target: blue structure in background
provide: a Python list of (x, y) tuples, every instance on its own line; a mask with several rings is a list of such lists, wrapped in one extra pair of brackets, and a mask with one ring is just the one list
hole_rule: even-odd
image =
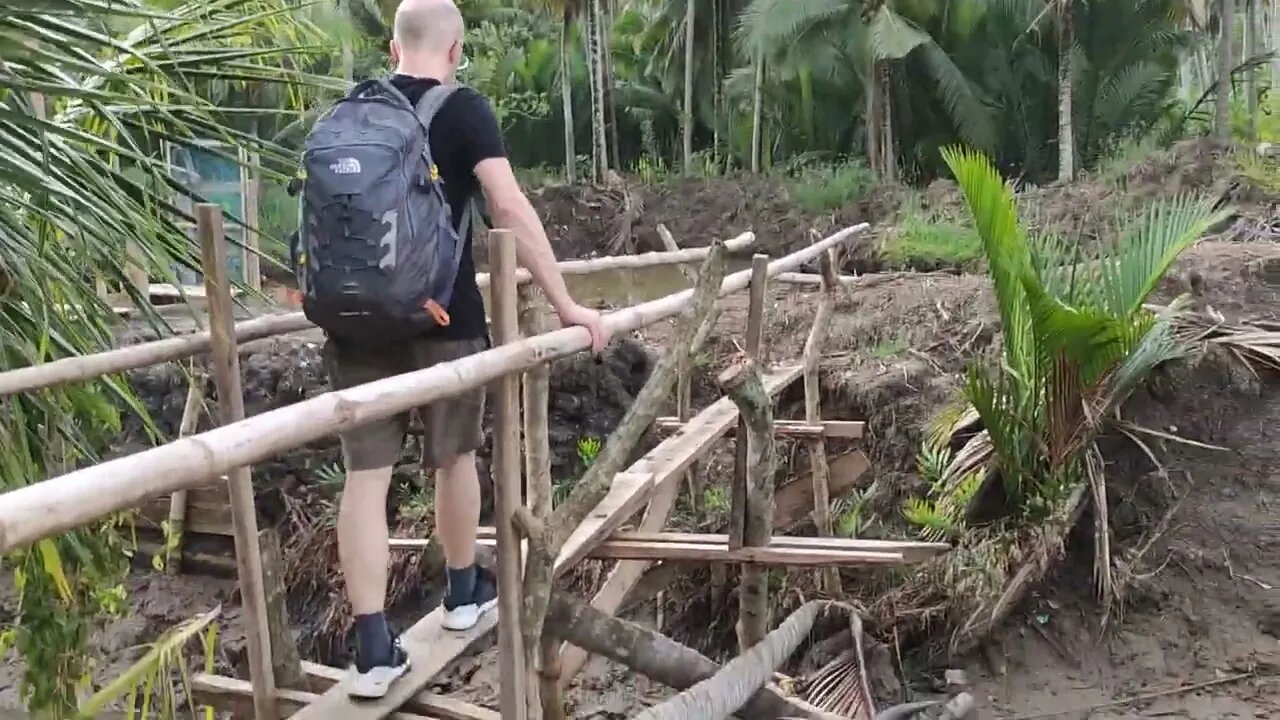
[[(228, 272), (232, 283), (244, 282), (245, 251), (243, 247), (245, 236), (244, 227), (231, 220), (241, 220), (245, 214), (245, 185), (243, 153), (234, 147), (215, 142), (198, 142), (188, 145), (168, 144), (168, 159), (171, 173), (175, 180), (208, 201), (219, 205), (230, 218), (224, 224), (224, 232), (229, 241), (227, 246)], [(189, 286), (203, 284), (202, 274), (176, 265), (174, 271), (180, 284)], [(177, 197), (175, 204), (188, 213), (193, 213), (192, 203), (188, 197)], [(220, 150), (225, 154), (241, 154), (241, 164), (215, 153)], [(198, 243), (194, 226), (189, 226), (188, 235), (194, 244)]]

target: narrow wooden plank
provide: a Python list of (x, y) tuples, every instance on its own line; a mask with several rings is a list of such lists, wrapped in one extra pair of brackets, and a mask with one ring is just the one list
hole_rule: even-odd
[[(216, 710), (229, 711), (235, 717), (253, 717), (254, 709), (252, 700), (253, 688), (250, 682), (234, 678), (198, 673), (192, 677), (192, 695), (197, 704), (210, 706)], [(275, 702), (276, 712), (282, 717), (286, 717), (316, 700), (319, 696), (305, 691), (282, 689), (277, 692)], [(396, 711), (388, 716), (392, 720), (435, 720), (427, 716)]]
[(746, 563), (793, 567), (805, 567), (904, 564), (903, 553), (893, 552), (816, 548), (762, 546), (748, 546), (731, 550), (727, 543), (715, 544), (700, 542), (655, 542), (616, 540), (603, 543), (593, 550), (593, 556), (612, 559), (699, 563)]
[(557, 575), (585, 558), (593, 547), (606, 538), (649, 501), (654, 486), (653, 475), (628, 471), (617, 475), (608, 494), (573, 532), (566, 541), (557, 557), (555, 571)]
[[(921, 562), (951, 550), (947, 543), (842, 538), (775, 536), (767, 547), (771, 549), (783, 549), (841, 553), (864, 552), (898, 554), (907, 563)], [(633, 558), (631, 554), (639, 552), (636, 548), (663, 544), (680, 545), (696, 545), (714, 550), (727, 548), (728, 534), (660, 532), (641, 529), (641, 531), (617, 531), (590, 551), (589, 557), (599, 559), (625, 559), (655, 560), (678, 559), (670, 556), (673, 551), (656, 549), (653, 556), (643, 555)], [(392, 548), (400, 550), (422, 550), (432, 545), (435, 541), (428, 539), (392, 539)], [(492, 536), (482, 536), (477, 540), (480, 546), (491, 547), (496, 544)], [(602, 599), (598, 593), (595, 599)]]
[[(428, 691), (416, 693), (402, 708), (406, 711), (430, 716), (442, 720), (502, 720), (498, 712), (460, 700)], [(342, 680), (346, 672), (341, 669), (311, 662), (303, 661), (302, 666), (303, 672), (308, 676), (312, 690), (319, 692), (327, 690)]]
[(401, 638), (404, 647), (410, 658), (411, 666), (404, 676), (391, 685), (386, 696), (376, 701), (362, 701), (349, 698), (346, 691), (350, 676), (344, 674), (342, 680), (293, 716), (294, 720), (381, 720), (419, 695), (420, 689), (449, 664), (497, 626), (499, 617), (497, 612), (484, 613), (474, 628), (465, 632), (449, 631), (442, 627), (443, 609), (438, 607), (411, 627)]
[[(784, 437), (812, 439), (818, 438), (837, 439), (858, 439), (864, 436), (866, 422), (858, 421), (820, 421), (816, 423), (794, 420), (775, 420), (775, 436)], [(660, 417), (655, 421), (654, 428), (662, 432), (670, 432), (678, 429), (686, 424), (676, 417)], [(729, 436), (736, 436), (736, 430), (730, 429)]]
[[(778, 487), (775, 493), (775, 512), (774, 521), (776, 530), (785, 530), (810, 517), (814, 506), (814, 487), (811, 472), (803, 476), (793, 479)], [(870, 467), (870, 460), (860, 449), (836, 457), (828, 462), (829, 479), (828, 488), (831, 498), (842, 497), (854, 488), (858, 480)]]
[[(263, 571), (258, 540), (258, 527), (250, 466), (238, 466), (227, 472), (238, 569), (237, 575), (241, 593), (250, 675), (253, 685), (255, 716), (258, 720), (275, 720), (277, 716), (274, 698), (276, 689), (272, 668), (271, 638), (267, 620), (267, 605), (263, 584)], [(221, 210), (217, 205), (203, 203), (196, 206), (197, 229), (202, 253), (202, 268), (208, 299), (207, 305), (211, 335), (210, 365), (219, 401), (219, 419), (224, 424), (231, 424), (244, 419), (245, 414), (229, 281), (226, 270), (226, 253)]]

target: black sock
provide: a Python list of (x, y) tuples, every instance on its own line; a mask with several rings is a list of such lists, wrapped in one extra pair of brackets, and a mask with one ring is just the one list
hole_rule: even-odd
[(355, 628), (357, 644), (357, 665), (359, 670), (363, 672), (374, 666), (387, 665), (393, 661), (392, 638), (383, 613), (379, 612), (371, 614), (355, 616)]
[(469, 604), (473, 601), (477, 576), (475, 563), (461, 569), (447, 568), (448, 586), (448, 606), (453, 607)]

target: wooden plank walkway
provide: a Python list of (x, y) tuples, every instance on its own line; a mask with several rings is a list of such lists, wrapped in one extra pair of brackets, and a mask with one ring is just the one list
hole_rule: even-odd
[[(730, 430), (737, 422), (738, 410), (731, 400), (722, 398), (697, 415), (616, 478), (611, 491), (567, 540), (555, 564), (555, 573), (560, 574), (588, 556), (593, 548), (611, 535), (647, 503), (654, 490), (678, 479), (691, 464), (709, 451), (712, 443)], [(315, 702), (293, 715), (294, 720), (381, 720), (412, 700), (435, 675), (497, 625), (498, 614), (495, 610), (485, 614), (475, 628), (465, 633), (447, 631), (441, 625), (443, 608), (438, 608), (414, 624), (401, 638), (412, 663), (409, 671), (393, 684), (385, 697), (376, 701), (352, 700), (346, 693), (347, 678), (332, 687)], [(804, 370), (801, 365), (789, 365), (768, 374), (764, 380), (767, 391), (776, 394), (799, 378)], [(646, 561), (623, 561), (638, 563), (647, 567)]]

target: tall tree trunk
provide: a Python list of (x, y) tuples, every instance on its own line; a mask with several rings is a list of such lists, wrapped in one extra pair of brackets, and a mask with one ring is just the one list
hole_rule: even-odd
[(609, 167), (605, 126), (603, 68), (603, 56), (600, 45), (600, 0), (591, 0), (591, 5), (586, 17), (588, 42), (586, 42), (591, 79), (592, 133), (593, 143), (593, 180), (597, 182), (602, 181)]
[(693, 105), (694, 52), (695, 0), (686, 0), (685, 31), (685, 53), (683, 115), (682, 120), (683, 143), (682, 148), (682, 168), (686, 174), (691, 173), (693, 146), (693, 124), (694, 120)]
[[(343, 77), (348, 83), (354, 82), (354, 54), (352, 44), (349, 37), (344, 36), (341, 45), (341, 61)], [(347, 27), (343, 32), (350, 32), (352, 27), (352, 15), (350, 9), (350, 0), (339, 0), (339, 16)]]
[(866, 117), (868, 162), (872, 170), (888, 183), (897, 180), (896, 154), (892, 123), (891, 100), (891, 67), (888, 61), (873, 60), (868, 77), (868, 83)]
[[(1246, 4), (1244, 41), (1245, 50), (1244, 55), (1246, 61), (1250, 61), (1256, 56), (1260, 54), (1258, 29), (1259, 17), (1257, 5), (1260, 0), (1245, 0)], [(1248, 115), (1248, 140), (1255, 143), (1257, 139), (1258, 106), (1257, 69), (1251, 66), (1246, 72), (1244, 85), (1245, 89)]]
[(1220, 35), (1218, 51), (1219, 66), (1215, 92), (1215, 135), (1218, 140), (1225, 143), (1231, 141), (1230, 112), (1230, 104), (1231, 74), (1234, 58), (1233, 46), (1234, 32), (1235, 0), (1220, 0)]
[(761, 169), (762, 140), (762, 99), (764, 79), (764, 62), (763, 53), (757, 50), (753, 96), (753, 117), (751, 151), (751, 173), (759, 173)]
[(1058, 91), (1058, 130), (1059, 162), (1058, 181), (1063, 182), (1071, 182), (1075, 177), (1075, 157), (1073, 111), (1073, 73), (1074, 17), (1072, 0), (1059, 0)]
[(1271, 90), (1280, 92), (1280, 2), (1272, 1), (1269, 18), (1269, 40), (1268, 49), (1272, 52), (1277, 54), (1272, 59), (1270, 64), (1271, 72)]
[(611, 30), (613, 26), (614, 8), (611, 0), (601, 0), (609, 4), (602, 5), (600, 29), (602, 60), (602, 96), (604, 104), (608, 145), (611, 160), (606, 163), (606, 167), (619, 167), (621, 162), (619, 135), (616, 106), (614, 98), (615, 78), (612, 65), (611, 39)]
[(571, 184), (577, 182), (575, 130), (572, 96), (572, 75), (571, 52), (572, 26), (573, 16), (567, 3), (562, 20), (560, 44), (560, 67), (562, 110), (564, 125), (564, 140), (566, 180)]
[(721, 25), (723, 18), (723, 10), (721, 0), (711, 0), (712, 18), (711, 26), (712, 30), (712, 63), (713, 95), (713, 134), (712, 157), (715, 164), (719, 166), (721, 103), (722, 99), (721, 90)]

